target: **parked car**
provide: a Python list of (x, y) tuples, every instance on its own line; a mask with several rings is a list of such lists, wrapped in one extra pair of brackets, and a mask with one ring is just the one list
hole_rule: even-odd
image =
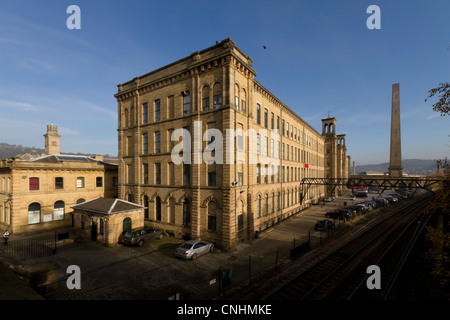
[(357, 212), (364, 213), (368, 211), (369, 211), (369, 210), (368, 206), (367, 206), (362, 203), (359, 203), (355, 205)]
[(388, 195), (384, 197), (389, 203), (393, 203), (394, 202), (394, 198), (392, 196)]
[(356, 200), (356, 196), (352, 195), (350, 196), (350, 200), (353, 200), (351, 201)]
[(379, 189), (376, 187), (371, 188), (369, 189), (369, 193), (373, 193), (378, 194), (379, 193)]
[(333, 201), (332, 197), (328, 197), (323, 200), (326, 202), (332, 202)]
[(359, 191), (355, 193), (355, 196), (358, 197), (367, 197), (367, 192), (365, 191)]
[(373, 209), (375, 209), (379, 206), (378, 205), (375, 201), (366, 201), (365, 204), (366, 204)]
[(119, 239), (119, 242), (127, 245), (131, 245), (142, 246), (144, 241), (148, 241), (156, 239), (163, 239), (163, 232), (159, 230), (155, 230), (154, 228), (150, 227), (142, 227), (140, 228), (136, 228), (122, 234)]
[(339, 219), (343, 220), (345, 217), (344, 213), (339, 210), (333, 210), (335, 211), (327, 212), (325, 215), (325, 217), (332, 219)]
[(213, 251), (214, 244), (209, 242), (203, 241), (189, 240), (180, 245), (175, 251), (175, 256), (184, 259), (189, 259), (194, 260), (199, 256)]
[(327, 231), (331, 230), (335, 228), (333, 221), (326, 219), (324, 220), (319, 221), (315, 224), (314, 229), (316, 231)]
[(384, 206), (388, 204), (389, 203), (388, 200), (384, 199), (386, 198), (381, 197), (380, 198), (376, 198), (373, 200), (379, 204), (379, 206)]

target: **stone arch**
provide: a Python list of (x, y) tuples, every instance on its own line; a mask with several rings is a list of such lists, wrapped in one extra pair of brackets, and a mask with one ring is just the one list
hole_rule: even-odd
[(190, 202), (192, 201), (191, 197), (189, 195), (185, 194), (183, 194), (178, 200), (178, 204), (182, 204), (185, 199), (186, 199)]
[(133, 195), (131, 191), (129, 190), (128, 189), (125, 193), (125, 201), (132, 202), (133, 202)]
[(155, 201), (156, 197), (160, 197), (158, 198), (163, 199), (162, 195), (158, 192), (158, 191), (154, 193), (150, 199), (150, 201), (153, 201), (151, 202)]
[(164, 199), (163, 203), (164, 202), (165, 203), (169, 203), (167, 202), (171, 199), (169, 198), (174, 198), (175, 200), (175, 195), (174, 197), (173, 193), (168, 193)]
[(244, 195), (239, 195), (237, 199), (238, 203), (240, 201), (242, 201), (245, 206), (247, 203), (246, 197), (242, 196)]
[(217, 202), (215, 198), (211, 195), (207, 197), (203, 202), (203, 206), (207, 206), (209, 203), (210, 202)]

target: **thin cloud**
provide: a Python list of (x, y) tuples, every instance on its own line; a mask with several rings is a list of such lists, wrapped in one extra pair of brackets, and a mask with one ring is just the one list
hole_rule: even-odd
[(56, 67), (53, 65), (47, 62), (35, 59), (31, 59), (27, 60), (23, 60), (19, 61), (18, 66), (21, 68), (29, 70), (38, 73), (44, 73), (42, 72), (48, 73), (52, 73), (56, 71)]
[(62, 127), (58, 127), (58, 130), (60, 134), (65, 136), (68, 135), (80, 135), (80, 133), (78, 131), (72, 130), (68, 128)]
[(37, 106), (29, 103), (20, 102), (16, 101), (6, 100), (0, 99), (0, 108), (9, 108), (17, 110), (18, 109), (24, 111), (39, 111), (40, 107)]
[(439, 113), (436, 113), (432, 114), (425, 119), (427, 120), (431, 120), (440, 116), (440, 115)]

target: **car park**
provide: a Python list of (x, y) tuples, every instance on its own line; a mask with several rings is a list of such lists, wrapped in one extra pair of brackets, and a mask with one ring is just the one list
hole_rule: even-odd
[(362, 203), (359, 203), (355, 205), (357, 212), (365, 214), (363, 213), (365, 213), (369, 210), (367, 206)]
[(380, 206), (384, 206), (390, 203), (389, 202), (387, 199), (386, 199), (382, 197), (378, 198), (375, 198), (374, 201), (378, 203)]
[(367, 197), (367, 192), (365, 191), (359, 191), (355, 193), (355, 196), (358, 197)]
[(198, 257), (209, 252), (212, 252), (215, 244), (205, 241), (189, 240), (180, 245), (175, 251), (175, 256), (179, 258), (195, 260)]
[(327, 213), (326, 212), (325, 217), (332, 219), (346, 220), (351, 218), (352, 217), (352, 213), (349, 210), (345, 209), (339, 209)]
[(326, 219), (319, 221), (315, 224), (314, 229), (316, 231), (327, 231), (332, 230), (336, 227), (335, 226), (333, 222), (333, 221)]
[(372, 209), (376, 209), (378, 206), (376, 202), (374, 201), (366, 201), (365, 204), (366, 204)]
[(154, 228), (150, 227), (142, 227), (140, 228), (132, 229), (122, 234), (119, 239), (119, 242), (127, 245), (138, 246), (143, 246), (144, 241), (148, 241), (156, 239), (162, 240), (163, 236), (163, 232), (159, 230), (155, 230)]

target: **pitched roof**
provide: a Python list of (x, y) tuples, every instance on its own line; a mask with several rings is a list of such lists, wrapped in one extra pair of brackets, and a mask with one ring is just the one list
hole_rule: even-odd
[(98, 160), (85, 155), (81, 155), (59, 154), (55, 154), (57, 155), (51, 154), (53, 155), (45, 155), (36, 157), (29, 159), (28, 160), (28, 161), (33, 162), (37, 162), (56, 163), (64, 161), (81, 162), (97, 162), (101, 164), (103, 164), (112, 165), (112, 164), (107, 162)]
[(146, 208), (137, 204), (126, 201), (116, 198), (105, 198), (99, 197), (94, 199), (93, 199), (71, 207), (72, 209), (90, 212), (95, 213), (107, 214), (111, 214), (133, 210)]

